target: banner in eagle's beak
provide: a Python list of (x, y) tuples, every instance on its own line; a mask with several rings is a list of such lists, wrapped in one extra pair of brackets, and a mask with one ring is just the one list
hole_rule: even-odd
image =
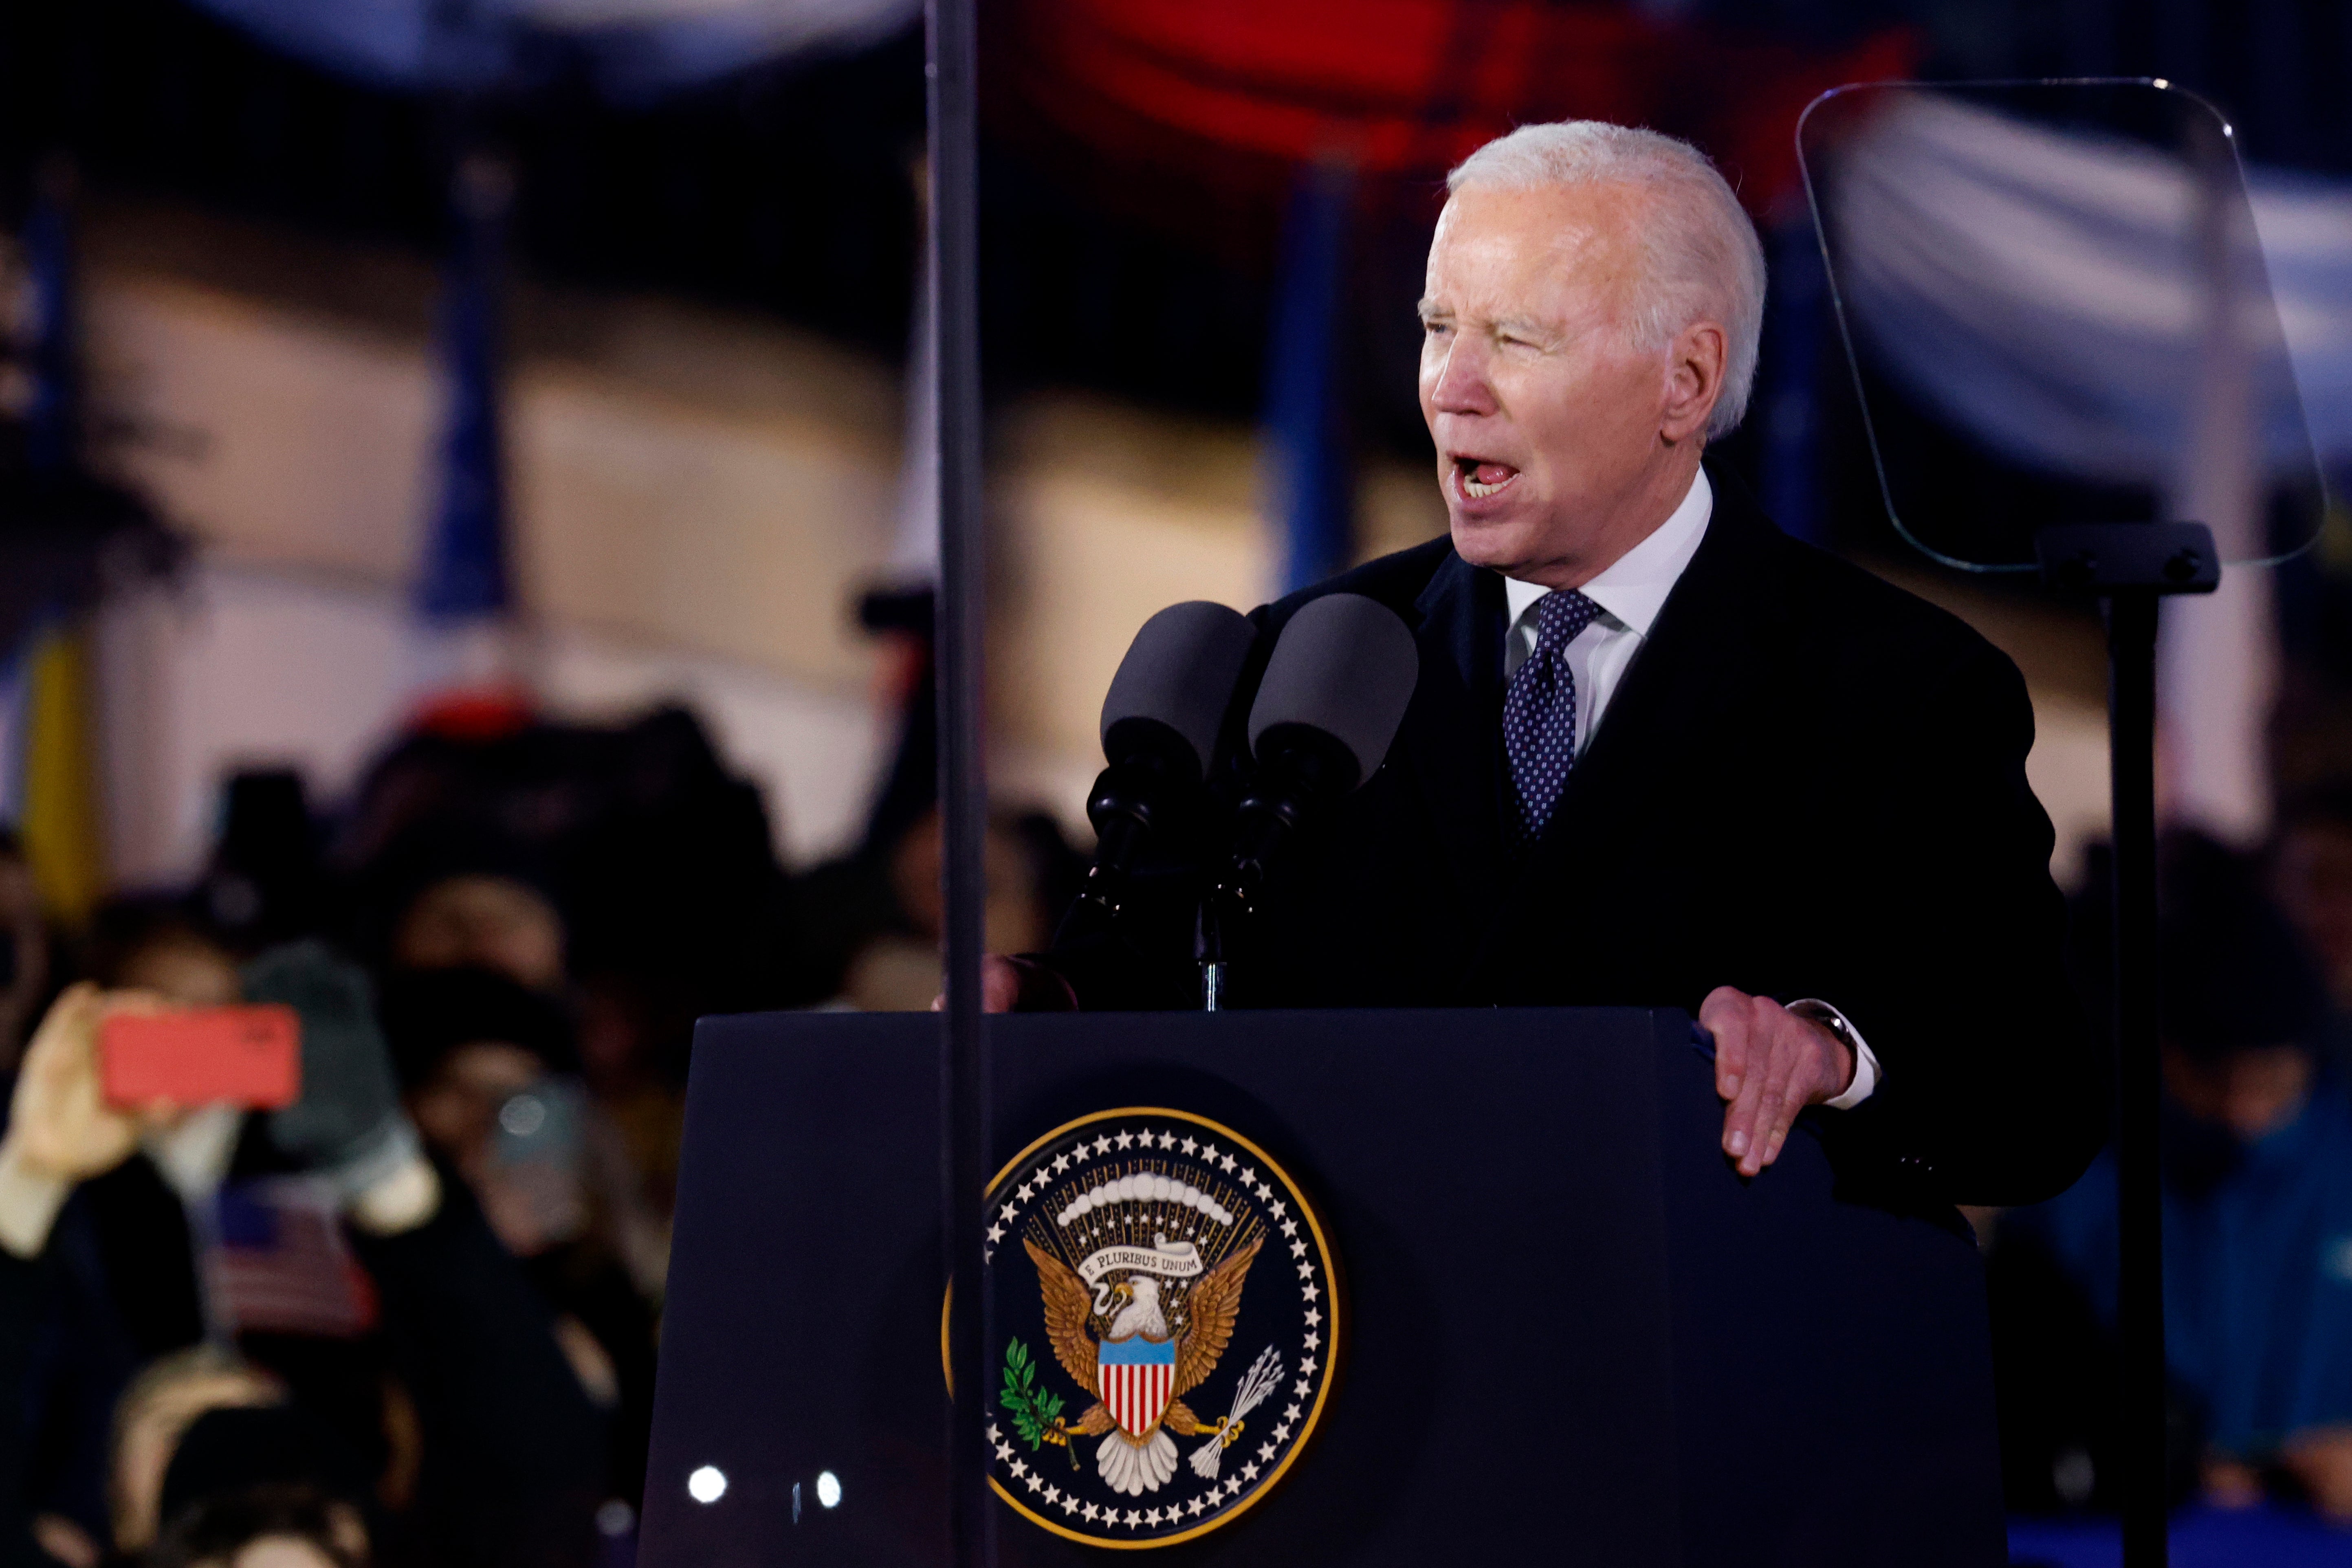
[(1173, 1342), (1154, 1342), (1137, 1335), (1125, 1340), (1100, 1343), (1097, 1359), (1098, 1394), (1105, 1406), (1122, 1430), (1139, 1440), (1148, 1436), (1158, 1424), (1172, 1396), (1176, 1351)]

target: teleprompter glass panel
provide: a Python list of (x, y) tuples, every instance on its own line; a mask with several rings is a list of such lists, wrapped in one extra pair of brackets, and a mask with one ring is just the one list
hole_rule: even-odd
[(2264, 258), (2262, 207), (2249, 194), (2231, 127), (2210, 104), (2160, 79), (1882, 84), (1841, 87), (1815, 100), (1800, 121), (1798, 149), (1885, 504), (1900, 533), (1946, 564), (1979, 571), (2032, 570), (2035, 531), (2050, 523), (2199, 521), (2210, 526), (2225, 562), (2273, 563), (2315, 539), (2326, 503), (2294, 366), (2294, 310), (2283, 320)]

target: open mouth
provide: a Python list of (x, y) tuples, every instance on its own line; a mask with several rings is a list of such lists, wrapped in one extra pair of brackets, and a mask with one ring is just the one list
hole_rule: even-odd
[(1519, 470), (1510, 465), (1470, 456), (1458, 455), (1454, 458), (1455, 481), (1465, 499), (1479, 500), (1497, 495), (1518, 478)]

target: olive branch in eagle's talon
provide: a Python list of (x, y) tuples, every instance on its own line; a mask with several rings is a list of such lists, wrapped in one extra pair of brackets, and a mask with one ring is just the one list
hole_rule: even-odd
[[(1015, 1432), (1034, 1453), (1049, 1443), (1069, 1448), (1070, 1437), (1061, 1415), (1065, 1401), (1037, 1382), (1035, 1364), (1024, 1343), (1016, 1337), (1009, 1342), (1003, 1372), (1003, 1388), (999, 1404), (1013, 1424)], [(1078, 1468), (1075, 1451), (1069, 1453), (1073, 1469)]]

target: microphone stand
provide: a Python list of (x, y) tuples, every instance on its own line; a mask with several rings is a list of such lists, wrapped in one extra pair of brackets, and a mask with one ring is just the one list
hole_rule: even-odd
[(1255, 877), (1245, 880), (1238, 865), (1224, 875), (1201, 900), (1196, 913), (1195, 960), (1201, 973), (1202, 1011), (1225, 1011), (1230, 999), (1231, 961), (1229, 944), (1233, 933), (1244, 925), (1255, 910)]
[(1289, 734), (1265, 746), (1258, 777), (1235, 810), (1236, 847), (1224, 872), (1201, 902), (1196, 917), (1195, 958), (1201, 971), (1203, 1011), (1225, 1011), (1231, 1001), (1233, 949), (1237, 936), (1245, 933), (1260, 904), (1269, 866), (1306, 817), (1353, 789), (1362, 774), (1355, 757), (1339, 742), (1302, 726), (1284, 726), (1269, 735)]
[(2112, 816), (2112, 1019), (2118, 1081), (2118, 1295), (2124, 1557), (2130, 1568), (2161, 1568), (2168, 1557), (2168, 1428), (2158, 1132), (2161, 1089), (2156, 995), (2157, 921), (2155, 773), (2156, 657), (2159, 603), (2166, 595), (2212, 593), (2219, 584), (2220, 560), (2210, 529), (2201, 523), (2065, 524), (2043, 529), (2035, 541), (2044, 582), (2099, 600), (2107, 630)]

